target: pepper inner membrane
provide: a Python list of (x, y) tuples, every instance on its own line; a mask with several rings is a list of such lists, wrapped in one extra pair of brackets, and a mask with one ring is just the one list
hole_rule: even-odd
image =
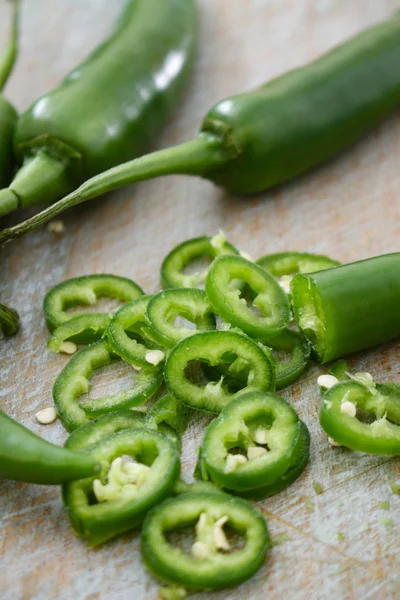
[(187, 363), (184, 374), (186, 378), (192, 384), (198, 387), (203, 388), (211, 384), (220, 385), (226, 388), (231, 393), (235, 393), (248, 385), (251, 372), (251, 368), (248, 362), (238, 356), (235, 352), (229, 351), (222, 355), (217, 365), (212, 365), (206, 360), (194, 360)]

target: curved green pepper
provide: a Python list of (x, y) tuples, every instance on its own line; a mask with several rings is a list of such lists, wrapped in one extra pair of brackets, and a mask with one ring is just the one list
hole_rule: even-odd
[(194, 0), (127, 0), (126, 6), (112, 34), (77, 68), (73, 71), (51, 92), (38, 99), (18, 120), (14, 141), (16, 154), (23, 164), (9, 188), (0, 192), (0, 215), (9, 213), (17, 208), (54, 201), (71, 191), (85, 179), (141, 154), (153, 141), (155, 135), (165, 123), (187, 79), (194, 57), (197, 23)]
[[(308, 341), (302, 336), (296, 332), (286, 328), (280, 335), (262, 341), (268, 355), (272, 355), (272, 360), (274, 364), (276, 373), (276, 390), (278, 391), (290, 385), (299, 379), (306, 370), (310, 361), (311, 347)], [(288, 359), (283, 359), (281, 356), (282, 351), (291, 353)]]
[(324, 255), (313, 254), (304, 252), (286, 251), (288, 252), (282, 252), (264, 255), (257, 260), (258, 264), (274, 276), (279, 277), (287, 275), (294, 275), (298, 273), (310, 273), (334, 267), (339, 266), (339, 262)]
[(63, 500), (74, 528), (78, 536), (86, 538), (90, 546), (96, 546), (119, 534), (137, 527), (143, 520), (149, 509), (158, 504), (170, 494), (179, 476), (180, 470), (179, 454), (173, 441), (156, 431), (144, 428), (138, 429), (126, 429), (102, 438), (97, 443), (87, 446), (85, 450), (87, 455), (100, 462), (103, 467), (97, 480), (92, 477), (73, 482), (63, 486)]
[[(209, 300), (214, 309), (224, 320), (241, 329), (249, 336), (260, 339), (281, 333), (287, 326), (290, 320), (290, 309), (287, 297), (279, 285), (272, 276), (254, 263), (239, 256), (220, 256), (214, 260), (207, 275), (205, 289)], [(245, 283), (255, 295), (252, 305), (261, 312), (261, 317), (254, 313), (241, 295), (240, 289), (231, 285), (238, 280)]]
[[(220, 589), (237, 585), (252, 577), (263, 564), (270, 545), (270, 539), (266, 523), (260, 512), (244, 500), (220, 493), (206, 492), (195, 492), (183, 494), (167, 500), (149, 512), (143, 524), (142, 541), (141, 549), (143, 561), (152, 574), (164, 581), (179, 584), (191, 590)], [(195, 531), (195, 541), (191, 548), (191, 554), (170, 542), (166, 535), (194, 527)], [(224, 530), (226, 525), (244, 539), (243, 544), (237, 547), (231, 547)]]
[(187, 427), (189, 419), (189, 410), (175, 398), (169, 394), (167, 394), (157, 401), (152, 407), (147, 416), (147, 421), (154, 424), (158, 427), (161, 425), (167, 425), (170, 427), (180, 435), (184, 433)]
[[(267, 391), (275, 388), (275, 372), (271, 361), (257, 344), (246, 336), (232, 331), (210, 331), (195, 334), (179, 342), (173, 349), (167, 359), (164, 372), (165, 381), (169, 392), (182, 403), (192, 408), (217, 413), (234, 398), (243, 392), (258, 390)], [(232, 390), (224, 381), (224, 376), (220, 377), (218, 381), (202, 381), (202, 371), (198, 369), (193, 369), (194, 373), (190, 373), (190, 366), (199, 367), (201, 363), (212, 366), (216, 366), (226, 361), (235, 364), (239, 359), (241, 370), (247, 367), (247, 377), (239, 387)], [(195, 380), (194, 384), (189, 377)]]
[(52, 336), (46, 346), (53, 352), (58, 353), (62, 351), (65, 346), (64, 342), (82, 343), (86, 342), (88, 343), (100, 340), (104, 335), (111, 317), (111, 315), (106, 313), (86, 313), (68, 319), (67, 321), (58, 326), (52, 331)]
[(164, 259), (161, 268), (161, 281), (164, 288), (177, 287), (191, 288), (205, 282), (207, 271), (199, 271), (189, 274), (184, 272), (193, 262), (199, 259), (207, 259), (211, 262), (215, 257), (225, 254), (237, 254), (238, 252), (226, 239), (224, 233), (221, 232), (211, 237), (204, 236), (187, 240), (174, 248)]
[(46, 485), (62, 483), (68, 481), (92, 476), (100, 471), (100, 463), (93, 457), (63, 448), (50, 443), (27, 429), (0, 410), (0, 476), (8, 479)]
[(301, 330), (311, 343), (319, 362), (324, 363), (357, 351), (369, 348), (400, 336), (400, 313), (399, 309), (400, 299), (400, 253), (393, 253), (345, 265), (311, 274), (297, 274), (291, 284), (295, 318)]
[(137, 406), (143, 403), (153, 395), (158, 390), (162, 383), (162, 373), (156, 368), (149, 366), (135, 373), (133, 387), (113, 394), (95, 398), (87, 398), (80, 403), (79, 398), (90, 391), (90, 379), (95, 371), (110, 364), (116, 360), (121, 360), (112, 351), (106, 342), (100, 341), (83, 348), (72, 357), (58, 376), (53, 387), (53, 398), (57, 412), (63, 424), (68, 431), (72, 431), (78, 427), (85, 424), (90, 420), (102, 414), (115, 410)]
[(301, 464), (303, 470), (309, 456), (309, 436), (304, 434), (307, 429), (291, 406), (283, 399), (275, 395), (259, 392), (254, 392), (241, 395), (226, 406), (217, 418), (207, 427), (199, 453), (200, 471), (203, 479), (209, 479), (215, 484), (232, 492), (253, 492), (259, 495), (267, 489), (270, 494), (273, 487), (289, 478), (286, 476)]
[[(166, 348), (171, 348), (178, 342), (186, 337), (192, 335), (197, 331), (215, 329), (216, 321), (205, 292), (201, 290), (189, 288), (179, 288), (175, 289), (169, 289), (160, 292), (153, 296), (147, 306), (146, 316), (152, 331), (152, 335), (156, 342)], [(175, 324), (177, 317), (185, 318), (195, 325), (195, 329), (183, 325)]]
[(186, 174), (204, 177), (233, 192), (247, 194), (265, 190), (288, 180), (329, 159), (352, 144), (400, 105), (400, 18), (397, 12), (392, 18), (362, 32), (309, 64), (282, 75), (254, 91), (225, 99), (210, 110), (204, 120), (198, 137), (183, 144), (154, 153), (122, 165), (91, 179), (56, 205), (20, 225), (5, 231), (0, 236), (0, 243), (18, 236), (43, 223), (68, 208), (116, 188), (146, 179), (172, 174)]

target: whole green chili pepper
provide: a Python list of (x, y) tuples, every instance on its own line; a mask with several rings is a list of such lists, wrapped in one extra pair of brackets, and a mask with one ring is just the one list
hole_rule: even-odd
[(14, 142), (16, 155), (23, 164), (10, 187), (0, 192), (0, 215), (9, 213), (18, 208), (55, 201), (75, 188), (86, 179), (142, 153), (149, 146), (169, 115), (185, 82), (193, 61), (196, 33), (196, 13), (194, 0), (128, 0), (125, 8), (112, 35), (92, 53), (86, 61), (66, 77), (56, 89), (37, 100), (18, 120)]
[(8, 479), (40, 484), (57, 484), (94, 475), (100, 470), (100, 466), (95, 459), (85, 454), (81, 454), (52, 444), (32, 432), (8, 416), (0, 410), (0, 476)]
[(203, 123), (199, 136), (193, 140), (177, 146), (157, 152), (119, 166), (91, 179), (70, 195), (33, 218), (2, 233), (0, 243), (18, 236), (74, 205), (121, 186), (164, 175), (175, 174), (197, 175), (208, 179), (234, 192), (246, 194), (268, 189), (298, 175), (330, 158), (353, 143), (362, 135), (373, 127), (400, 104), (400, 14), (396, 13), (391, 19), (367, 29), (310, 64), (292, 71), (251, 92), (223, 100), (210, 110)]
[(294, 277), (291, 285), (294, 315), (301, 330), (309, 340), (320, 363), (324, 363), (393, 339), (400, 335), (400, 253), (393, 253), (309, 274), (299, 274)]

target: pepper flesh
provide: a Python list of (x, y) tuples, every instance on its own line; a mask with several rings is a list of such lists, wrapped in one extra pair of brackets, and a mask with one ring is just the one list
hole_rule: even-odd
[(295, 276), (291, 286), (295, 318), (301, 330), (310, 341), (320, 363), (324, 363), (357, 351), (367, 349), (400, 336), (400, 313), (398, 309), (400, 301), (400, 253), (393, 253), (345, 265), (311, 274), (300, 274)]
[(100, 470), (100, 466), (95, 458), (54, 445), (33, 433), (8, 416), (0, 410), (0, 476), (8, 479), (46, 485), (62, 483), (68, 481), (92, 476)]
[(279, 277), (287, 275), (294, 275), (298, 273), (309, 273), (334, 267), (339, 265), (339, 262), (324, 255), (320, 255), (302, 252), (297, 252), (283, 252), (264, 255), (257, 260), (258, 264), (273, 275)]
[(282, 75), (254, 91), (225, 99), (210, 110), (203, 123), (199, 136), (195, 139), (124, 164), (86, 182), (77, 190), (47, 210), (0, 235), (0, 243), (12, 239), (41, 224), (68, 208), (116, 188), (154, 177), (173, 174), (186, 174), (204, 177), (233, 192), (247, 194), (268, 189), (296, 176), (325, 161), (352, 144), (396, 108), (400, 102), (400, 15), (396, 12), (392, 18), (362, 32), (311, 63)]
[[(9, 188), (0, 193), (0, 216), (21, 207), (52, 202), (69, 192), (87, 178), (141, 154), (153, 141), (155, 135), (165, 123), (186, 81), (193, 62), (196, 38), (197, 21), (194, 0), (128, 0), (112, 34), (78, 67), (67, 76), (55, 89), (39, 99), (19, 117), (15, 137), (15, 150), (23, 165)], [(75, 125), (71, 129), (71, 118)]]

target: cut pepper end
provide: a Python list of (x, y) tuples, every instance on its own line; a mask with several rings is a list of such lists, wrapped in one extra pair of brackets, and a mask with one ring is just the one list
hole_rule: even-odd
[(324, 363), (326, 354), (326, 335), (325, 318), (319, 293), (311, 277), (303, 274), (299, 274), (294, 277), (291, 284), (292, 300), (294, 315), (299, 328), (311, 344), (313, 350), (319, 363)]

